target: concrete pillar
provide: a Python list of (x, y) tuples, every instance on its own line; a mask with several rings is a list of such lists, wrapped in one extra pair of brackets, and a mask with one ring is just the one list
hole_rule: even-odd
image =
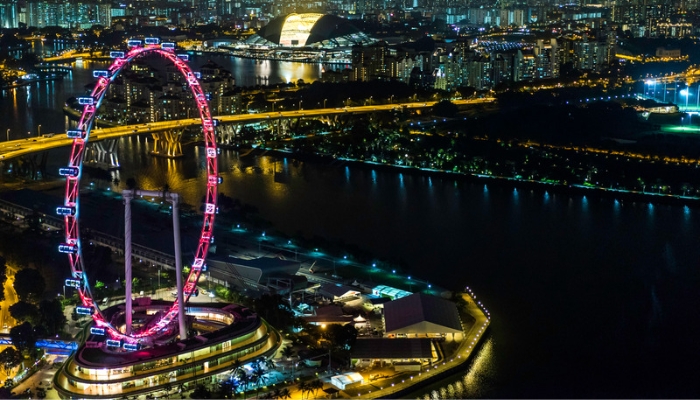
[(187, 332), (185, 322), (185, 309), (183, 287), (183, 274), (181, 252), (181, 243), (179, 221), (179, 196), (175, 193), (169, 193), (168, 195), (172, 204), (173, 225), (174, 237), (174, 243), (176, 278), (177, 286), (178, 318), (180, 337), (181, 341), (187, 339)]
[[(131, 201), (135, 195), (156, 197), (161, 195), (162, 192), (138, 190), (123, 190), (122, 194), (125, 206), (125, 278), (126, 282), (125, 286), (126, 296), (125, 302), (126, 310), (126, 335), (132, 334), (132, 300), (131, 296), (132, 288), (132, 254), (131, 231)], [(182, 261), (181, 239), (179, 221), (179, 197), (177, 193), (166, 193), (166, 200), (172, 203), (175, 263), (177, 287), (178, 321), (180, 336), (183, 340), (187, 338), (187, 332), (185, 322), (185, 310), (183, 286)]]
[(125, 210), (125, 250), (124, 254), (125, 258), (125, 304), (126, 308), (125, 317), (125, 331), (126, 335), (131, 335), (132, 329), (132, 252), (131, 229), (131, 202), (134, 194), (132, 190), (123, 190), (122, 195), (124, 200)]

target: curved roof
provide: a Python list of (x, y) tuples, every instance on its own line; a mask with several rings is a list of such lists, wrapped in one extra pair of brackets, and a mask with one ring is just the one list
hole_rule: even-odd
[(293, 13), (272, 20), (258, 32), (257, 36), (272, 44), (285, 47), (324, 46), (330, 46), (334, 47), (373, 42), (363, 33), (348, 20), (334, 15), (311, 13), (298, 14)]
[(386, 303), (384, 309), (385, 329), (386, 333), (454, 333), (463, 332), (458, 310), (453, 302), (434, 296), (421, 293), (416, 293), (408, 296)]

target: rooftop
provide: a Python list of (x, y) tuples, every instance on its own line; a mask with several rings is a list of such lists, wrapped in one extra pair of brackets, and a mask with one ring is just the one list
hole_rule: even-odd
[(384, 305), (385, 322), (386, 332), (388, 333), (406, 329), (420, 333), (429, 331), (436, 332), (432, 329), (438, 328), (447, 333), (455, 333), (463, 331), (458, 312), (455, 304), (451, 301), (434, 296), (421, 293), (417, 293), (412, 295), (395, 300)]

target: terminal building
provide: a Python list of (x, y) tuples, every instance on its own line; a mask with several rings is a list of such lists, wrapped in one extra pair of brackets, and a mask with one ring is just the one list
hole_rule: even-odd
[(262, 257), (249, 259), (230, 256), (226, 257), (218, 256), (210, 256), (207, 262), (210, 269), (209, 278), (212, 282), (221, 284), (229, 287), (229, 283), (241, 289), (250, 289), (264, 291), (273, 289), (280, 294), (284, 294), (301, 289), (306, 288), (306, 279), (295, 275), (299, 270), (301, 265), (300, 261), (282, 259), (271, 257)]
[(437, 338), (449, 336), (456, 340), (461, 340), (463, 335), (463, 326), (456, 305), (451, 301), (438, 297), (421, 293), (416, 293), (384, 304), (384, 312), (385, 334), (390, 337), (417, 338)]
[[(208, 384), (216, 381), (216, 375), (230, 372), (237, 360), (244, 364), (262, 358), (271, 357), (281, 345), (280, 334), (251, 310), (240, 305), (211, 303), (205, 306), (187, 307), (186, 311), (199, 335), (190, 338), (131, 352), (121, 352), (107, 346), (105, 341), (92, 335), (54, 376), (54, 386), (62, 398), (119, 398), (157, 394), (162, 391), (166, 392), (181, 385), (190, 390), (197, 384)], [(162, 312), (171, 306), (169, 301), (152, 301), (148, 306), (134, 307), (135, 312), (148, 314)]]

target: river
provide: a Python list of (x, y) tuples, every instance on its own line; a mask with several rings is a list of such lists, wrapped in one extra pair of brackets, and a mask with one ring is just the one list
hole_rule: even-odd
[[(476, 183), (435, 176), (431, 177), (398, 171), (361, 168), (338, 161), (311, 163), (267, 156), (240, 157), (234, 150), (221, 152), (222, 192), (258, 207), (261, 216), (289, 235), (319, 236), (356, 245), (382, 258), (403, 259), (412, 274), (455, 290), (469, 284), (493, 315), (489, 336), (472, 367), (410, 397), (503, 397), (524, 398), (621, 397), (700, 397), (697, 380), (700, 328), (700, 300), (700, 213), (698, 209), (561, 194)], [(145, 189), (160, 189), (166, 182), (189, 202), (197, 204), (204, 190), (206, 178), (201, 167), (204, 155), (196, 147), (185, 147), (186, 157), (177, 161), (149, 157), (146, 152), (146, 137), (121, 139), (119, 149), (122, 167), (118, 174), (122, 182), (134, 176)], [(0, 129), (10, 129), (13, 137), (42, 123), (44, 131), (61, 131), (65, 122), (60, 110), (65, 97), (78, 92), (90, 80), (88, 71), (77, 67), (72, 76), (62, 82), (34, 85), (3, 96), (0, 112), (13, 117), (1, 119)], [(64, 162), (64, 151), (55, 151), (49, 162), (56, 167)], [(312, 80), (303, 73), (290, 78)]]

